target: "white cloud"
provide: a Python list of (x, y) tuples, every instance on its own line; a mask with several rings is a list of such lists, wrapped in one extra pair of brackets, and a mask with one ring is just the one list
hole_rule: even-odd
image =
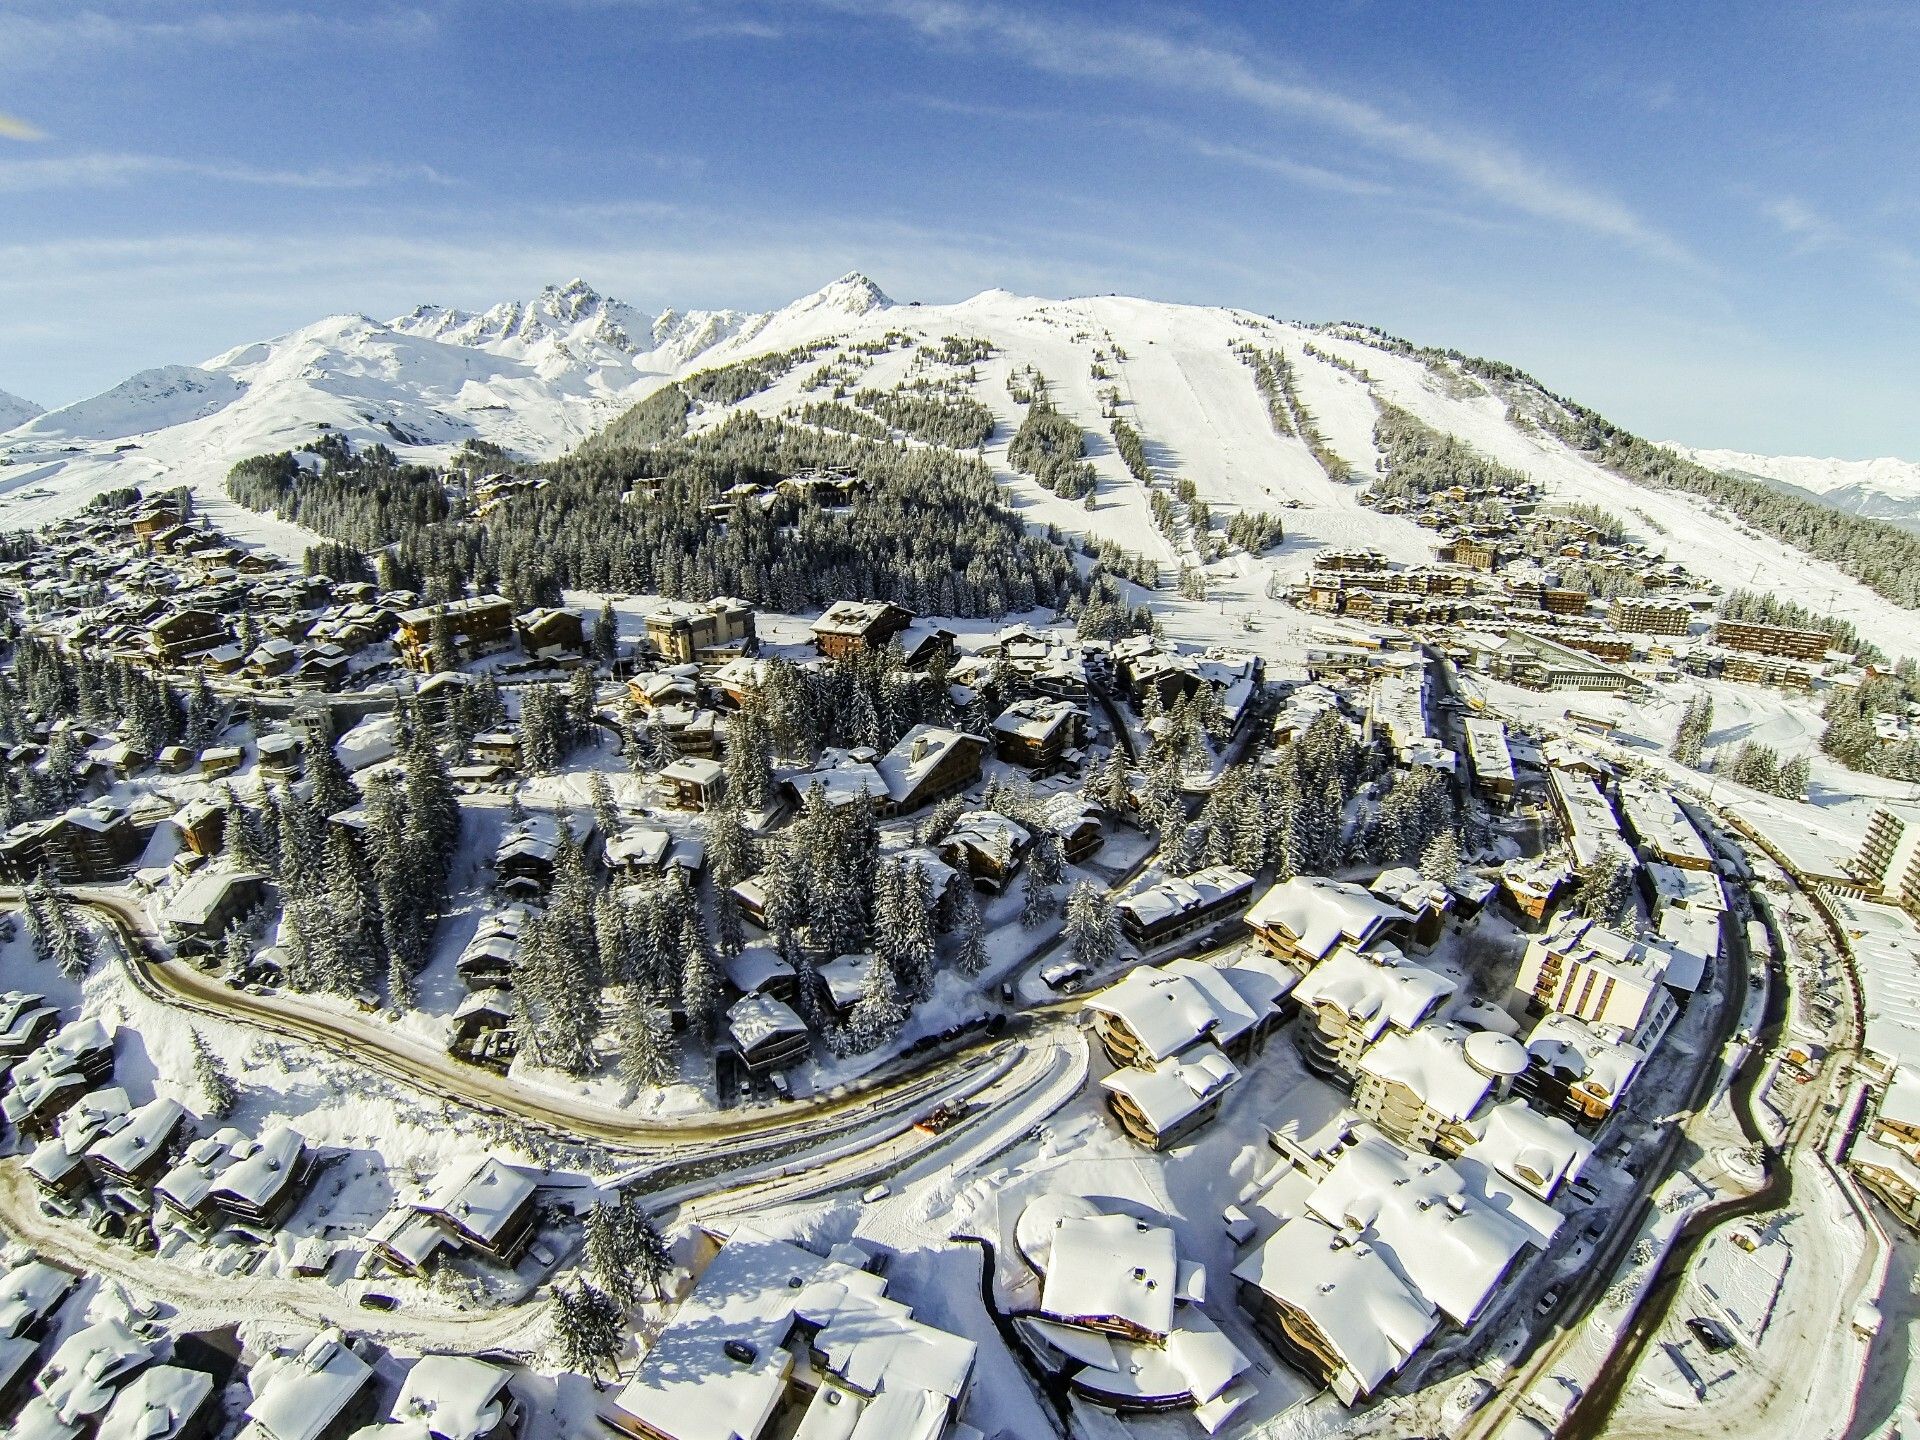
[(357, 7), (342, 7), (341, 11), (182, 6), (170, 11), (149, 4), (117, 9), (109, 5), (77, 9), (27, 0), (0, 11), (0, 68), (42, 67), (58, 63), (73, 52), (96, 53), (102, 49), (151, 48), (155, 46), (234, 47), (313, 36), (349, 37), (364, 43), (401, 43), (429, 38), (436, 31), (435, 17), (427, 10), (404, 8), (361, 13)]
[(1046, 17), (968, 0), (812, 0), (816, 4), (845, 13), (891, 16), (931, 40), (990, 45), (1023, 63), (1051, 74), (1117, 80), (1207, 97), (1229, 97), (1267, 113), (1316, 125), (1459, 188), (1532, 217), (1563, 224), (1620, 242), (1665, 262), (1696, 269), (1704, 268), (1684, 247), (1606, 193), (1558, 176), (1506, 143), (1486, 137), (1446, 131), (1421, 121), (1397, 117), (1374, 104), (1277, 74), (1223, 44), (1125, 26)]
[(373, 163), (300, 169), (256, 166), (241, 162), (115, 152), (84, 152), (69, 155), (0, 161), (0, 194), (52, 189), (87, 189), (119, 187), (154, 177), (189, 177), (239, 185), (311, 190), (345, 190), (418, 183), (445, 186), (455, 183), (429, 166)]

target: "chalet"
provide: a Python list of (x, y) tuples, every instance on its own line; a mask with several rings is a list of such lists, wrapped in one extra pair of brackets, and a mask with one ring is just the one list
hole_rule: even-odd
[(152, 1197), (171, 1220), (196, 1235), (211, 1235), (223, 1222), (223, 1216), (213, 1198), (214, 1187), (225, 1170), (235, 1164), (242, 1149), (251, 1142), (239, 1130), (229, 1127), (190, 1143), (173, 1165), (152, 1186)]
[(743, 1067), (753, 1076), (765, 1076), (801, 1063), (811, 1054), (811, 1033), (803, 1019), (786, 1003), (766, 993), (744, 995), (727, 1010), (727, 1030)]
[(1472, 1031), (1457, 1023), (1424, 1023), (1410, 1030), (1390, 1029), (1359, 1059), (1354, 1078), (1353, 1109), (1400, 1143), (1457, 1154), (1475, 1139), (1467, 1124), (1483, 1107), (1504, 1098), (1513, 1080), (1527, 1068), (1527, 1052), (1518, 1040), (1496, 1031)]
[(978, 780), (990, 744), (982, 736), (925, 724), (915, 726), (875, 763), (886, 788), (882, 813), (907, 814), (967, 788)]
[(1543, 1249), (1560, 1226), (1559, 1214), (1524, 1195), (1489, 1194), (1478, 1177), (1370, 1134), (1346, 1149), (1277, 1231), (1235, 1268), (1243, 1308), (1284, 1361), (1350, 1406), (1372, 1394), (1403, 1368), (1443, 1322), (1467, 1328), (1480, 1318), (1528, 1249)]
[(179, 1102), (169, 1098), (157, 1098), (108, 1122), (84, 1152), (87, 1164), (99, 1184), (145, 1193), (167, 1168), (173, 1143), (186, 1121), (186, 1112)]
[(369, 1247), (386, 1263), (403, 1273), (421, 1273), (442, 1247), (471, 1251), (499, 1265), (513, 1267), (531, 1242), (537, 1217), (535, 1181), (528, 1172), (489, 1155), (477, 1155), (450, 1164), (414, 1199), (397, 1203), (368, 1234)]
[(1571, 872), (1565, 864), (1545, 857), (1523, 857), (1505, 862), (1499, 873), (1502, 891), (1516, 916), (1529, 928), (1536, 928), (1544, 923), (1572, 879)]
[(755, 612), (746, 601), (721, 596), (702, 605), (669, 601), (647, 614), (644, 623), (647, 638), (653, 649), (672, 663), (718, 661), (751, 653), (757, 643)]
[(519, 1013), (508, 989), (494, 987), (473, 990), (456, 1008), (448, 1027), (448, 1053), (458, 1059), (506, 1074), (517, 1052), (518, 1041), (515, 1029)]
[(791, 1004), (797, 995), (797, 977), (793, 967), (771, 944), (758, 943), (744, 945), (737, 953), (721, 957), (729, 984), (742, 996), (769, 995)]
[(1397, 939), (1405, 933), (1407, 915), (1398, 905), (1355, 884), (1317, 876), (1297, 876), (1272, 886), (1248, 911), (1244, 922), (1268, 952), (1305, 974), (1342, 944), (1363, 952)]
[(11, 1068), (6, 1093), (0, 1096), (0, 1115), (22, 1135), (42, 1139), (52, 1133), (59, 1117), (84, 1095), (96, 1088), (113, 1073), (113, 1031), (95, 1019), (78, 1019), (68, 1023)]
[(260, 737), (256, 746), (259, 768), (263, 776), (285, 782), (300, 775), (304, 765), (304, 744), (300, 737), (285, 731)]
[(231, 1149), (232, 1162), (222, 1169), (209, 1192), (209, 1200), (226, 1224), (259, 1233), (270, 1233), (282, 1228), (305, 1192), (316, 1162), (301, 1135), (283, 1124), (268, 1131), (257, 1140), (245, 1140)]
[(78, 1283), (81, 1276), (33, 1258), (0, 1272), (0, 1339), (38, 1339), (46, 1333), (65, 1299)]
[(372, 1417), (376, 1389), (372, 1365), (356, 1353), (348, 1339), (337, 1329), (324, 1329), (293, 1351), (272, 1355), (257, 1362), (247, 1376), (252, 1395), (244, 1411), (246, 1422), (234, 1440), (345, 1440)]
[[(543, 894), (552, 880), (562, 845), (562, 816), (537, 812), (507, 827), (495, 852), (493, 868), (495, 887), (527, 899)], [(565, 816), (566, 838), (584, 851), (594, 834), (591, 816)]]
[(679, 809), (703, 812), (717, 802), (725, 788), (725, 769), (719, 761), (707, 757), (689, 756), (674, 761), (659, 772), (659, 780), (669, 788), (672, 804)]
[(1024, 826), (993, 810), (979, 810), (962, 813), (935, 848), (940, 859), (955, 870), (967, 874), (977, 887), (996, 894), (1003, 892), (1033, 845), (1033, 836)]
[(1561, 1113), (1578, 1126), (1593, 1128), (1606, 1122), (1646, 1063), (1647, 1051), (1633, 1042), (1621, 1027), (1551, 1011), (1543, 1016), (1527, 1038), (1528, 1070), (1516, 1080), (1516, 1090), (1544, 1111)]
[(538, 608), (517, 616), (514, 625), (522, 650), (530, 657), (549, 659), (569, 654), (583, 654), (586, 648), (583, 618), (577, 610), (550, 608)]
[(211, 780), (230, 775), (241, 768), (245, 758), (244, 751), (241, 746), (219, 746), (203, 749), (200, 758), (200, 771), (202, 778)]
[(1129, 1137), (1152, 1150), (1170, 1149), (1216, 1116), (1227, 1091), (1240, 1079), (1240, 1072), (1219, 1049), (1206, 1041), (1193, 1045), (1150, 1070), (1122, 1067), (1101, 1080), (1110, 1113)]
[(208, 949), (220, 940), (229, 926), (260, 903), (265, 887), (265, 877), (253, 872), (207, 867), (190, 876), (171, 897), (161, 914), (162, 928), (178, 949)]
[(499, 595), (485, 595), (402, 611), (398, 616), (393, 643), (402, 662), (415, 671), (430, 672), (438, 668), (434, 657), (434, 632), (436, 625), (444, 627), (453, 653), (458, 659), (467, 660), (506, 648), (513, 640), (515, 615), (511, 603)]
[(519, 953), (522, 933), (535, 912), (526, 904), (513, 904), (487, 912), (457, 959), (456, 969), (468, 991), (510, 988)]
[(59, 1011), (37, 994), (15, 991), (0, 994), (0, 1077), (7, 1076), (19, 1061), (42, 1045), (59, 1026)]
[(115, 1395), (156, 1359), (156, 1343), (137, 1334), (117, 1315), (88, 1325), (65, 1337), (40, 1372), (36, 1386), (51, 1411), (66, 1423), (97, 1431), (102, 1418), (114, 1403)]
[(199, 796), (187, 802), (172, 818), (171, 822), (180, 835), (183, 847), (193, 854), (207, 858), (218, 853), (224, 842), (228, 813), (224, 800), (208, 796)]
[(1141, 950), (1151, 949), (1220, 919), (1244, 903), (1253, 888), (1253, 877), (1229, 866), (1210, 866), (1183, 877), (1171, 877), (1128, 896), (1115, 905), (1123, 933)]
[(611, 875), (617, 880), (638, 881), (663, 872), (668, 862), (674, 837), (667, 830), (654, 826), (630, 826), (603, 840), (603, 858)]
[(702, 699), (697, 666), (690, 663), (663, 669), (638, 672), (627, 680), (628, 699), (635, 708), (644, 712), (652, 712), (672, 706), (698, 707)]
[(867, 651), (884, 649), (895, 636), (906, 630), (915, 617), (910, 611), (889, 602), (836, 601), (810, 626), (814, 641), (821, 654), (830, 659), (839, 659)]
[(147, 629), (147, 649), (152, 660), (162, 668), (170, 668), (190, 657), (206, 652), (228, 641), (228, 634), (224, 620), (211, 610), (188, 608), (171, 612), (152, 622)]
[(1087, 713), (1069, 701), (1035, 698), (1012, 703), (994, 720), (991, 728), (998, 760), (1019, 765), (1038, 775), (1052, 774), (1075, 763), (1084, 744)]
[(270, 678), (286, 674), (294, 669), (300, 652), (293, 641), (280, 637), (266, 639), (248, 653), (244, 662), (245, 672), (257, 678)]
[(1370, 887), (1371, 893), (1395, 906), (1406, 918), (1398, 937), (1406, 947), (1422, 952), (1430, 950), (1442, 937), (1446, 918), (1454, 907), (1454, 898), (1449, 888), (1441, 882), (1427, 879), (1416, 869), (1402, 866), (1389, 869), (1378, 876)]
[(1083, 863), (1101, 848), (1105, 839), (1105, 828), (1102, 809), (1083, 795), (1072, 792), (1061, 792), (1044, 799), (1041, 808), (1046, 825), (1061, 840), (1063, 858), (1070, 864)]
[(519, 734), (512, 731), (488, 731), (475, 734), (470, 750), (476, 762), (497, 766), (510, 771), (517, 771), (520, 767), (522, 754)]

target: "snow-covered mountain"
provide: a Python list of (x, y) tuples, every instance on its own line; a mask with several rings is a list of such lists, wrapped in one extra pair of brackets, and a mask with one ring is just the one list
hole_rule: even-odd
[(0, 434), (43, 413), (42, 407), (5, 391), (0, 391)]
[[(0, 438), (0, 529), (40, 524), (112, 486), (190, 484), (235, 532), (298, 554), (302, 532), (231, 508), (222, 481), (237, 458), (306, 444), (323, 424), (359, 442), (381, 441), (410, 459), (439, 460), (473, 436), (531, 458), (561, 453), (670, 380), (693, 371), (796, 346), (818, 345), (818, 356), (730, 407), (702, 406), (690, 419), (696, 429), (720, 423), (731, 411), (789, 412), (830, 393), (810, 386), (823, 365), (847, 388), (888, 388), (937, 374), (964, 385), (999, 421), (985, 452), (1030, 520), (1107, 538), (1170, 563), (1181, 558), (1153, 525), (1148, 491), (1128, 472), (1109, 436), (1110, 400), (1116, 396), (1160, 473), (1191, 480), (1221, 518), (1240, 510), (1284, 510), (1289, 543), (1271, 557), (1229, 559), (1234, 583), (1261, 594), (1269, 571), (1298, 572), (1321, 546), (1370, 545), (1405, 563), (1431, 559), (1432, 532), (1359, 504), (1360, 484), (1330, 478), (1303, 440), (1277, 433), (1236, 344), (1283, 352), (1324, 441), (1361, 478), (1377, 465), (1373, 429), (1380, 403), (1390, 403), (1541, 481), (1554, 496), (1604, 505), (1649, 547), (1672, 554), (1708, 581), (1818, 601), (1897, 654), (1911, 650), (1911, 617), (1826, 563), (1785, 547), (1688, 493), (1640, 487), (1567, 447), (1536, 421), (1560, 402), (1521, 381), (1488, 381), (1359, 329), (1299, 326), (1236, 310), (1113, 297), (1049, 300), (994, 290), (948, 305), (896, 305), (870, 279), (854, 273), (771, 313), (672, 310), (651, 316), (576, 281), (474, 314), (426, 305), (388, 323), (346, 314), (188, 366), (146, 372), (99, 396), (38, 416)], [(1006, 445), (1025, 412), (1008, 381), (1028, 366), (1046, 376), (1052, 401), (1081, 424), (1100, 483), (1095, 509), (1057, 498), (1011, 470)], [(949, 335), (985, 341), (992, 353), (954, 367), (929, 356)]]
[(1759, 479), (1809, 494), (1838, 509), (1920, 530), (1920, 462), (1890, 457), (1860, 461), (1791, 456), (1762, 456), (1728, 450), (1675, 448), (1708, 468)]

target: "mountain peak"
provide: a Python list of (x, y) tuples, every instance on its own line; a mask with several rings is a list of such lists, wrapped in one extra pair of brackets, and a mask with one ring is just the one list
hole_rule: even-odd
[(828, 308), (843, 311), (851, 315), (863, 315), (877, 309), (892, 307), (895, 302), (869, 277), (860, 271), (849, 271), (838, 279), (796, 302), (789, 308), (794, 310)]
[(44, 408), (32, 402), (4, 391), (0, 391), (0, 432), (4, 432), (35, 418), (44, 413)]

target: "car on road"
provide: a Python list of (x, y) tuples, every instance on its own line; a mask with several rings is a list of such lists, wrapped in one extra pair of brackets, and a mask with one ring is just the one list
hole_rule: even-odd
[(1701, 1316), (1693, 1316), (1685, 1322), (1687, 1328), (1710, 1354), (1719, 1354), (1734, 1348), (1735, 1340), (1717, 1321)]
[(1543, 1315), (1548, 1314), (1558, 1302), (1560, 1297), (1560, 1291), (1558, 1287), (1551, 1287), (1544, 1292), (1536, 1305), (1536, 1313)]
[(379, 1292), (365, 1292), (360, 1298), (359, 1303), (364, 1308), (382, 1311), (394, 1311), (399, 1303), (394, 1296)]

